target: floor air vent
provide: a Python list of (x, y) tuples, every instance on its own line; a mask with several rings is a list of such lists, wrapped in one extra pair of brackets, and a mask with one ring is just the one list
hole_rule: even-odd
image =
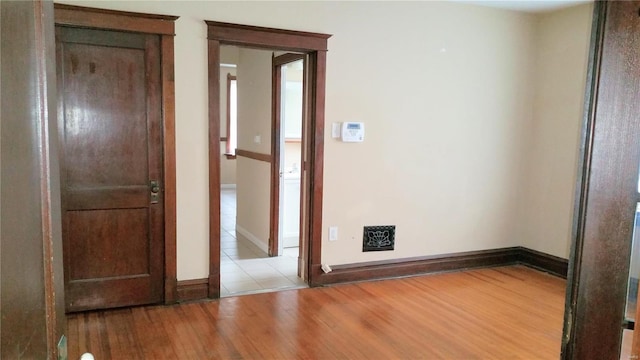
[(395, 238), (395, 225), (388, 225), (386, 226), (365, 226), (363, 233), (363, 252), (374, 251), (379, 251), (394, 250)]

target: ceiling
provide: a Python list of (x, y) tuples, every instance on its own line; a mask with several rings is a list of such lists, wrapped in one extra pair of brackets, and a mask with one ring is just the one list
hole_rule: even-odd
[(551, 11), (576, 5), (592, 2), (594, 0), (451, 0), (455, 1), (479, 5), (497, 8), (534, 13)]

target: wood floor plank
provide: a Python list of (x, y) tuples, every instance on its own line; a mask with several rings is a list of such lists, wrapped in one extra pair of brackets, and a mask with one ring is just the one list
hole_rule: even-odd
[(137, 351), (139, 358), (145, 359), (154, 356), (158, 358), (175, 358), (177, 345), (174, 343), (167, 343), (166, 339), (171, 337), (172, 332), (166, 330), (164, 326), (165, 320), (161, 315), (154, 317), (156, 307), (138, 307), (134, 308), (129, 308), (128, 317), (131, 324), (132, 337), (137, 343)]
[(93, 352), (96, 359), (316, 359), (396, 359), (417, 358), (440, 359), (557, 359), (560, 351), (565, 285), (565, 280), (522, 266), (510, 266), (387, 280), (337, 285), (331, 287), (295, 290), (227, 298), (221, 300), (169, 306), (157, 306), (74, 314), (68, 318), (69, 358), (75, 359), (85, 352)]
[(85, 318), (85, 323), (88, 328), (88, 335), (87, 337), (90, 348), (98, 349), (98, 352), (102, 354), (106, 358), (111, 358), (109, 345), (108, 341), (105, 341), (106, 332), (104, 328), (104, 323), (102, 317), (104, 312), (92, 312), (87, 314)]
[[(67, 345), (68, 353), (72, 353), (76, 354), (80, 352), (80, 332), (79, 328), (81, 322), (77, 321), (67, 325)], [(72, 338), (76, 340), (72, 344), (68, 340), (68, 339)]]
[(130, 309), (119, 309), (104, 313), (106, 322), (106, 329), (111, 351), (112, 358), (116, 359), (125, 357), (133, 351), (137, 358), (142, 358), (143, 356), (141, 350), (137, 345), (139, 341), (136, 334)]

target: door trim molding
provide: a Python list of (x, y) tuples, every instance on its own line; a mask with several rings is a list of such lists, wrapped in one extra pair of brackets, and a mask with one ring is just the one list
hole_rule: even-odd
[(331, 35), (326, 34), (270, 28), (212, 21), (205, 21), (208, 27), (208, 39), (218, 41), (226, 45), (232, 45), (268, 49), (274, 49), (307, 53), (318, 51), (327, 51), (327, 40)]
[(584, 223), (586, 219), (586, 209), (587, 195), (593, 139), (593, 130), (596, 100), (600, 68), (602, 45), (604, 34), (604, 23), (606, 15), (606, 3), (597, 1), (594, 4), (588, 60), (587, 77), (585, 89), (585, 96), (584, 113), (581, 128), (580, 150), (579, 148), (576, 185), (572, 226), (572, 240), (568, 271), (561, 351), (561, 359), (570, 359), (575, 348), (575, 340), (571, 335), (575, 330), (575, 318), (574, 314), (578, 293), (578, 279), (581, 272), (581, 264), (584, 230)]
[(304, 54), (292, 53), (287, 53), (277, 56), (276, 55), (273, 59), (273, 65), (275, 66), (279, 66), (283, 65), (300, 60), (304, 60), (305, 59), (305, 55)]
[(595, 1), (594, 7), (585, 96), (585, 106), (582, 127), (572, 233), (572, 243), (566, 296), (561, 359), (595, 358), (599, 359), (620, 357), (631, 250), (635, 209), (638, 201), (638, 173), (640, 137), (637, 130), (640, 123), (637, 116), (640, 109), (637, 103), (638, 90), (628, 85), (638, 80), (636, 69), (630, 64), (636, 64), (640, 58), (635, 52), (625, 50), (637, 48), (640, 28), (637, 21), (639, 1)]
[(174, 32), (176, 16), (147, 14), (74, 6), (55, 3), (54, 8), (55, 24), (60, 26), (77, 27), (96, 29), (134, 32), (159, 35), (160, 39), (162, 106), (163, 144), (163, 158), (164, 224), (164, 300), (165, 304), (175, 303), (178, 298), (177, 290), (176, 215), (176, 168), (175, 145), (175, 94), (174, 71)]
[(55, 3), (55, 21), (56, 25), (101, 29), (105, 29), (163, 35), (175, 35), (174, 22), (180, 17), (176, 16), (160, 15), (121, 11), (93, 8)]
[(234, 45), (247, 47), (302, 52), (309, 56), (309, 115), (308, 143), (304, 151), (310, 164), (302, 179), (305, 189), (306, 218), (310, 220), (301, 229), (301, 247), (302, 261), (308, 268), (303, 272), (308, 275), (308, 281), (311, 286), (318, 285), (318, 278), (321, 274), (321, 255), (324, 139), (324, 114), (327, 40), (331, 35), (225, 23), (212, 21), (205, 21), (208, 27), (208, 74), (209, 118), (209, 204), (210, 208), (209, 219), (210, 228), (209, 239), (210, 250), (209, 287), (209, 298), (216, 298), (220, 296), (220, 141), (220, 45)]

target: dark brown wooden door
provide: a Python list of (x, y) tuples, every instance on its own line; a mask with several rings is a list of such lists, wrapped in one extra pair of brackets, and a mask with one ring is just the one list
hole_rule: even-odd
[(66, 311), (75, 311), (155, 303), (163, 301), (163, 199), (160, 181), (162, 177), (162, 139), (159, 36), (151, 35), (62, 27), (56, 27), (58, 94), (61, 143), (61, 172), (66, 303)]

